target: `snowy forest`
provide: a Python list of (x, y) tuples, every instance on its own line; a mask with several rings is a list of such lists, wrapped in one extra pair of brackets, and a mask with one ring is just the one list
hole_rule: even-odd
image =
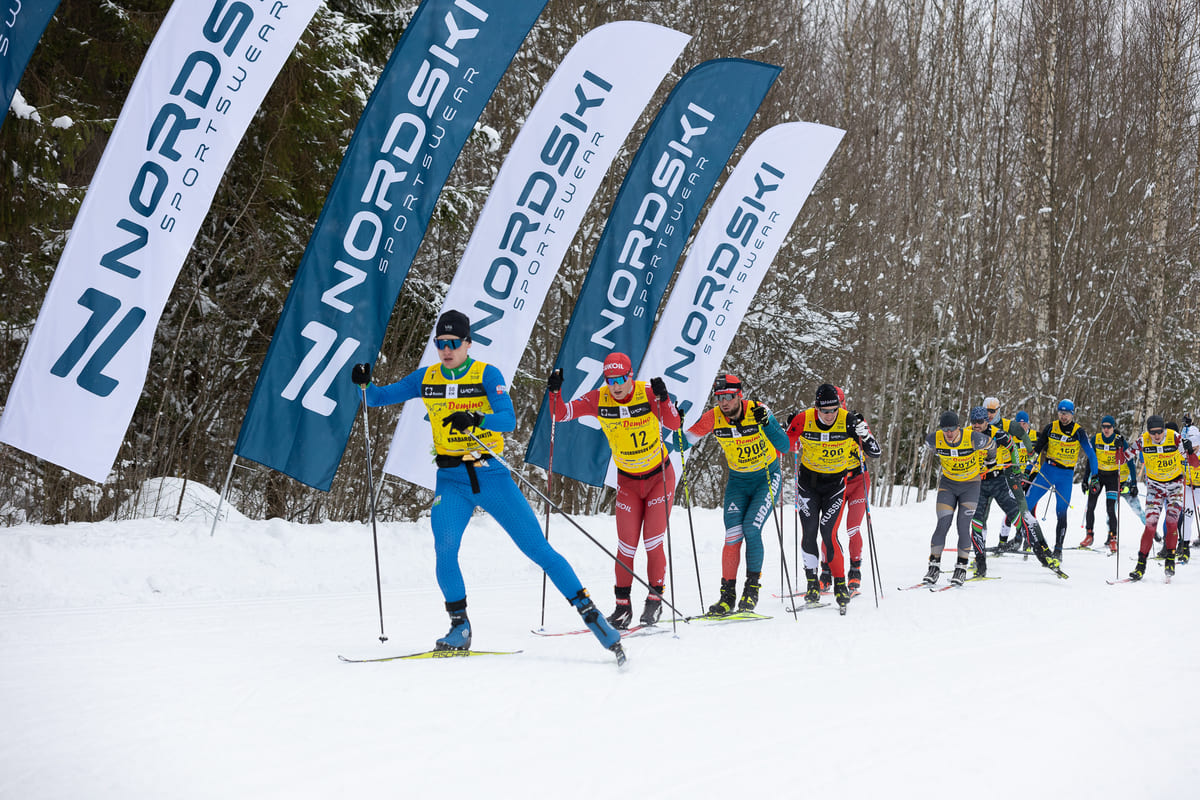
[[(1089, 432), (1108, 413), (1128, 435), (1156, 411), (1172, 418), (1199, 404), (1192, 365), (1200, 362), (1193, 281), (1200, 258), (1200, 0), (754, 0), (551, 0), (485, 110), (454, 169), (396, 307), (376, 370), (377, 382), (391, 382), (414, 369), (491, 181), (532, 104), (564, 53), (586, 30), (619, 19), (645, 20), (690, 33), (693, 39), (628, 139), (570, 250), (511, 385), (519, 419), (508, 452), (523, 453), (554, 357), (624, 169), (673, 81), (704, 59), (744, 56), (784, 67), (740, 147), (774, 124), (798, 119), (844, 128), (847, 135), (802, 211), (744, 321), (724, 366), (781, 416), (811, 403), (818, 382), (845, 386), (849, 404), (866, 415), (885, 450), (875, 469), (876, 503), (902, 502), (895, 485), (926, 485), (917, 446), (942, 409), (964, 410), (996, 394), (1006, 417), (1026, 409), (1037, 426), (1049, 421), (1057, 398), (1072, 397)], [(0, 444), (0, 518), (7, 524), (125, 518), (146, 480), (164, 475), (221, 488), (252, 389), (297, 266), (367, 97), (417, 4), (411, 0), (331, 0), (318, 11), (238, 149), (165, 311), (143, 393), (110, 478), (101, 485)], [(68, 233), (139, 65), (170, 3), (166, 0), (63, 0), (20, 82), (18, 98), (0, 128), (0, 399), (7, 395)], [(304, 522), (364, 518), (369, 498), (363, 430), (358, 423), (330, 493), (313, 490), (279, 473), (244, 462), (233, 473), (229, 499), (244, 515)], [(694, 504), (719, 503), (724, 466), (714, 443), (689, 451), (687, 475)], [(409, 520), (427, 511), (430, 492), (389, 480), (379, 494), (379, 517)], [(604, 509), (608, 492), (556, 479), (553, 494), (568, 511)], [(399, 408), (374, 410), (370, 428), (374, 475), (378, 479)]]

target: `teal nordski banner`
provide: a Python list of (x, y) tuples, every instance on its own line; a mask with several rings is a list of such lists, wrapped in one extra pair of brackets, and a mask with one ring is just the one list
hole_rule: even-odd
[(0, 125), (4, 121), (20, 80), (36, 46), (59, 4), (59, 0), (8, 0), (0, 5), (0, 100), (3, 104), (3, 110), (0, 114)]
[[(613, 350), (629, 354), (636, 374), (647, 347), (657, 312), (700, 211), (744, 132), (781, 70), (777, 66), (741, 59), (720, 59), (704, 62), (687, 73), (674, 88), (635, 155), (598, 244), (554, 365), (564, 370), (563, 398), (568, 401), (601, 385), (603, 358)], [(606, 438), (592, 418), (554, 425), (553, 465), (551, 461), (551, 421), (547, 398), (544, 394), (525, 461), (591, 485), (603, 485), (610, 457)]]
[(314, 488), (328, 491), (346, 447), (361, 395), (349, 379), (350, 364), (375, 361), (390, 316), (450, 170), (493, 91), (545, 5), (546, 0), (424, 0), (404, 32), (364, 110), (303, 257), (257, 381), (234, 453), (280, 471)]

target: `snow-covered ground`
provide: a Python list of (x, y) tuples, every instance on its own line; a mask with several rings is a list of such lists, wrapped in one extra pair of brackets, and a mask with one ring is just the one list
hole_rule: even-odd
[[(1200, 566), (1185, 565), (1169, 587), (1156, 561), (1144, 583), (1107, 586), (1104, 579), (1130, 570), (1131, 558), (1068, 551), (1068, 582), (1021, 558), (992, 559), (993, 580), (946, 592), (896, 591), (922, 577), (934, 515), (932, 501), (872, 512), (885, 592), (876, 607), (868, 582), (844, 618), (829, 608), (792, 618), (770, 594), (779, 591), (779, 550), (772, 527), (761, 610), (770, 621), (678, 626), (678, 632), (628, 639), (629, 664), (621, 671), (590, 636), (540, 637), (541, 575), (486, 516), (474, 519), (462, 548), (476, 649), (524, 650), (515, 656), (357, 664), (337, 660), (426, 650), (448, 625), (435, 584), (428, 523), (379, 525), (386, 643), (381, 643), (371, 528), (362, 524), (301, 525), (233, 519), (210, 533), (212, 494), (201, 488), (179, 522), (158, 520), (0, 529), (0, 799), (429, 797), (698, 798), (1109, 797), (1194, 797), (1200, 782), (1196, 745), (1200, 643), (1195, 632)], [(561, 518), (552, 518), (550, 539), (567, 555), (606, 613), (611, 609), (612, 562)], [(706, 603), (716, 595), (722, 534), (719, 511), (696, 510), (694, 520)], [(673, 515), (676, 602), (688, 614), (699, 609), (686, 513)], [(551, 588), (545, 629), (572, 630), (579, 618)], [(580, 521), (611, 549), (616, 538), (610, 516)], [(1123, 507), (1124, 549), (1132, 552), (1140, 526)], [(1068, 545), (1079, 541), (1083, 502), (1075, 498)], [(791, 560), (793, 518), (787, 516), (786, 539)]]

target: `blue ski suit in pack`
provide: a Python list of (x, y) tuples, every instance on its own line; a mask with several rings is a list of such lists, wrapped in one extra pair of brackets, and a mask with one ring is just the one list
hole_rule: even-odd
[(1036, 456), (1041, 456), (1041, 467), (1026, 492), (1028, 513), (1036, 518), (1036, 506), (1043, 496), (1053, 489), (1055, 493), (1057, 522), (1056, 529), (1055, 557), (1060, 557), (1066, 535), (1067, 513), (1071, 498), (1073, 478), (1080, 449), (1087, 457), (1090, 468), (1089, 477), (1098, 473), (1098, 464), (1094, 449), (1084, 429), (1074, 421), (1064, 428), (1058, 419), (1046, 426), (1038, 438), (1029, 468), (1030, 473), (1037, 462)]

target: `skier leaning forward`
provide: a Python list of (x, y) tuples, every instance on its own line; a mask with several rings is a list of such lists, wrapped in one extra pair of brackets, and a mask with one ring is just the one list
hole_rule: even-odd
[(1191, 468), (1200, 466), (1192, 441), (1165, 427), (1164, 418), (1159, 415), (1152, 415), (1147, 419), (1146, 431), (1131, 444), (1130, 456), (1140, 454), (1145, 464), (1146, 476), (1146, 521), (1140, 545), (1137, 564), (1129, 577), (1136, 581), (1144, 577), (1149, 553), (1153, 543), (1160, 515), (1164, 515), (1164, 570), (1168, 580), (1174, 573), (1178, 525), (1182, 514), (1184, 494), (1184, 466)]
[(796, 502), (801, 524), (803, 561), (807, 580), (806, 603), (819, 602), (820, 590), (817, 569), (820, 562), (818, 551), (818, 532), (824, 545), (833, 575), (834, 594), (838, 605), (843, 608), (850, 602), (850, 592), (846, 584), (844, 558), (836, 533), (843, 513), (846, 476), (852, 464), (852, 453), (857, 445), (868, 458), (879, 458), (881, 448), (860, 413), (847, 411), (841, 407), (836, 386), (826, 383), (817, 388), (814, 407), (801, 411), (792, 418), (787, 431), (792, 450), (801, 453), (796, 479)]
[(1020, 525), (1024, 515), (1023, 496), (1013, 490), (1010, 478), (1010, 471), (1015, 460), (1016, 448), (1014, 441), (1002, 418), (997, 422), (989, 422), (989, 413), (985, 407), (973, 407), (969, 415), (969, 419), (973, 433), (982, 433), (991, 437), (995, 441), (994, 457), (985, 460), (980, 478), (980, 491), (977, 504), (971, 519), (971, 529), (975, 555), (975, 577), (981, 578), (987, 575), (986, 538), (987, 517), (992, 499), (1001, 508), (1008, 526)]
[(1027, 493), (1027, 519), (1034, 517), (1037, 504), (1046, 493), (1053, 491), (1056, 497), (1056, 531), (1053, 558), (1061, 560), (1067, 528), (1067, 512), (1070, 505), (1075, 468), (1081, 453), (1086, 456), (1089, 468), (1086, 480), (1090, 483), (1098, 479), (1098, 465), (1095, 452), (1086, 431), (1075, 421), (1075, 407), (1073, 401), (1064, 398), (1057, 406), (1057, 419), (1046, 426), (1035, 444), (1035, 453), (1039, 458), (1025, 470), (1030, 483)]
[(764, 552), (762, 529), (782, 488), (779, 452), (789, 450), (788, 437), (769, 409), (763, 404), (744, 398), (740, 378), (729, 373), (714, 381), (713, 392), (717, 405), (707, 410), (686, 432), (687, 444), (693, 444), (710, 431), (715, 436), (725, 455), (729, 471), (723, 499), (725, 542), (722, 554), (722, 578), (719, 598), (708, 610), (708, 614), (725, 615), (734, 611), (737, 575), (743, 539), (746, 551), (746, 576), (742, 595), (736, 606), (737, 611), (753, 611), (758, 601)]
[(675, 489), (675, 473), (662, 440), (661, 425), (673, 431), (680, 429), (681, 420), (661, 377), (655, 377), (648, 383), (635, 380), (629, 356), (613, 351), (606, 357), (603, 368), (606, 384), (565, 404), (561, 396), (562, 370), (554, 370), (548, 382), (551, 412), (556, 423), (592, 415), (597, 418), (609, 444), (618, 472), (616, 519), (618, 539), (618, 563), (615, 567), (615, 610), (607, 619), (614, 628), (626, 630), (632, 620), (631, 594), (634, 560), (640, 538), (644, 544), (647, 561), (648, 582), (654, 590), (647, 597), (640, 621), (644, 625), (653, 625), (660, 617), (666, 570), (664, 540)]
[(971, 525), (980, 494), (981, 476), (984, 462), (995, 462), (996, 444), (987, 433), (961, 428), (957, 413), (947, 410), (940, 415), (937, 432), (927, 434), (924, 444), (939, 460), (941, 470), (936, 501), (937, 520), (931, 541), (928, 571), (922, 582), (933, 586), (939, 578), (941, 571), (940, 563), (950, 525), (955, 521), (958, 534), (956, 566), (950, 584), (962, 586), (967, 576), (968, 554), (972, 545)]

